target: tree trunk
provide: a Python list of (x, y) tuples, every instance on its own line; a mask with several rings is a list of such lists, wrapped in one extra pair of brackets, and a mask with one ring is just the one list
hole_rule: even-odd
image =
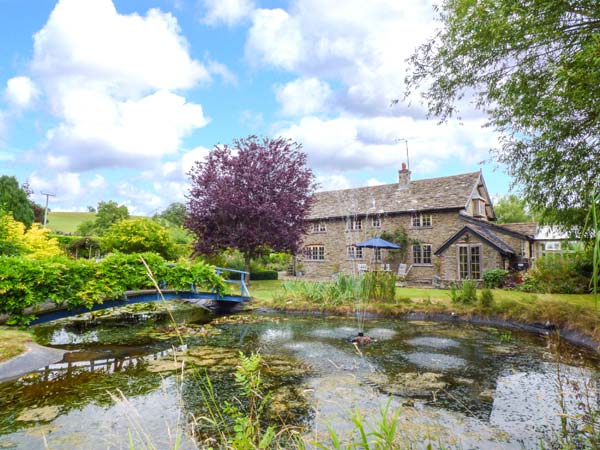
[(251, 256), (248, 254), (244, 254), (245, 262), (245, 271), (249, 273), (246, 276), (246, 285), (250, 286), (250, 272)]

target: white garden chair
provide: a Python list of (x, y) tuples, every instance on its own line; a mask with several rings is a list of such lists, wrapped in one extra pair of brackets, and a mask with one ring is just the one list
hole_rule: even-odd
[(406, 286), (406, 279), (409, 271), (412, 266), (408, 266), (407, 264), (399, 264), (397, 274), (398, 281), (397, 284), (398, 286), (402, 287)]
[(367, 264), (362, 263), (358, 263), (360, 264), (357, 264), (357, 270), (360, 276), (367, 272), (367, 268), (368, 270)]

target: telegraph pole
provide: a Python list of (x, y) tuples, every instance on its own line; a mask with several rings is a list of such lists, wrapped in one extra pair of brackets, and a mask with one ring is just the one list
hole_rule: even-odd
[(47, 223), (47, 218), (48, 208), (49, 198), (50, 196), (54, 197), (55, 195), (56, 194), (48, 193), (44, 193), (42, 192), (41, 194), (46, 196), (45, 211), (44, 213), (43, 228), (45, 228)]

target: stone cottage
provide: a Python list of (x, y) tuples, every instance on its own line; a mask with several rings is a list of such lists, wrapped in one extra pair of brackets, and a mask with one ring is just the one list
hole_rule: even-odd
[[(303, 239), (302, 250), (297, 257), (297, 270), (312, 278), (323, 278), (339, 272), (353, 273), (364, 270), (398, 270), (399, 264), (407, 264), (407, 280), (415, 282), (431, 282), (435, 276), (447, 281), (466, 279), (480, 279), (486, 270), (494, 268), (525, 270), (529, 266), (537, 223), (497, 225), (493, 205), (481, 171), (438, 178), (410, 180), (411, 173), (404, 164), (399, 173), (398, 183), (316, 193), (313, 206), (309, 215), (310, 229)], [(380, 249), (359, 248), (354, 245), (373, 237), (379, 237), (384, 231), (405, 236), (405, 249), (396, 252)]]

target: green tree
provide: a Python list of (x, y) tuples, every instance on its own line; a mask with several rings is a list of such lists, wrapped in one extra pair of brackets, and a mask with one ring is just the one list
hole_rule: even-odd
[(98, 204), (95, 222), (95, 228), (98, 234), (103, 234), (112, 225), (122, 220), (129, 218), (129, 212), (127, 206), (121, 205), (113, 201), (109, 201), (105, 202), (103, 201)]
[(104, 235), (102, 241), (102, 247), (104, 251), (118, 251), (122, 253), (131, 253), (154, 252), (159, 254), (165, 258), (170, 259), (174, 257), (174, 245), (170, 238), (168, 231), (153, 220), (146, 218), (134, 218), (119, 221), (110, 226)]
[(0, 208), (7, 212), (11, 213), (14, 219), (22, 223), (27, 227), (31, 226), (34, 220), (34, 212), (31, 206), (26, 190), (19, 186), (17, 179), (13, 176), (2, 175), (4, 176), (0, 176)]
[(495, 203), (494, 208), (498, 223), (512, 223), (533, 221), (534, 219), (533, 215), (528, 212), (526, 201), (513, 194), (510, 195), (502, 197)]
[(583, 224), (583, 207), (588, 194), (600, 178), (600, 14), (597, 0), (443, 0), (437, 8), (441, 27), (434, 37), (417, 49), (411, 60), (411, 66), (407, 77), (408, 93), (421, 91), (430, 113), (444, 120), (459, 114), (460, 104), (472, 94), (474, 106), (483, 111), (489, 119), (489, 125), (501, 135), (499, 147), (494, 150), (497, 161), (506, 165), (528, 204), (544, 212), (545, 218), (567, 226)]
[(159, 214), (155, 215), (154, 217), (166, 220), (172, 224), (182, 228), (187, 217), (187, 213), (186, 208), (184, 204), (179, 202), (174, 202), (169, 205), (166, 209)]

